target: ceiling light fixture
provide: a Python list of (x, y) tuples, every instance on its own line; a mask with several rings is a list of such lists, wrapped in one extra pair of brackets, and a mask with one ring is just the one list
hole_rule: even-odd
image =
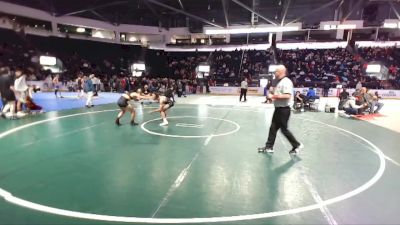
[(250, 27), (238, 28), (222, 29), (206, 28), (205, 30), (205, 34), (209, 35), (224, 34), (238, 34), (257, 33), (261, 33), (278, 32), (282, 32), (295, 31), (299, 30), (299, 27), (291, 26), (278, 26), (274, 27)]
[(356, 24), (339, 24), (337, 27), (337, 29), (355, 29), (356, 28)]
[(333, 24), (325, 24), (323, 28), (325, 30), (334, 30), (339, 29), (337, 30), (352, 29), (356, 29), (356, 24), (341, 24), (337, 25)]
[(383, 25), (384, 28), (392, 28), (392, 29), (396, 28), (400, 28), (400, 22), (385, 22)]
[(87, 30), (86, 29), (82, 27), (79, 27), (75, 30), (79, 33), (83, 33)]

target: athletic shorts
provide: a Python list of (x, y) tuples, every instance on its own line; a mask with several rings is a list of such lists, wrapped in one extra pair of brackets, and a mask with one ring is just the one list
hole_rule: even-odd
[(169, 105), (169, 109), (170, 108), (174, 106), (174, 102), (173, 101), (169, 101), (168, 100), (167, 105)]
[(14, 92), (10, 90), (5, 90), (7, 91), (1, 92), (1, 96), (3, 100), (7, 102), (10, 101), (15, 101), (16, 99)]
[(19, 102), (26, 103), (27, 93), (24, 91), (16, 91), (15, 93), (15, 97)]
[(124, 108), (128, 106), (128, 100), (123, 97), (120, 97), (118, 101), (117, 100), (117, 105), (122, 108)]

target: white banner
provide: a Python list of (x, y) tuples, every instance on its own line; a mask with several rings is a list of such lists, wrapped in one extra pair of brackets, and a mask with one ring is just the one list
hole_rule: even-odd
[(400, 90), (375, 90), (373, 91), (377, 91), (379, 95), (383, 98), (400, 98)]
[[(213, 94), (224, 94), (233, 95), (240, 94), (240, 87), (226, 87), (214, 86), (210, 86), (210, 92)], [(260, 87), (249, 87), (248, 90), (247, 94), (250, 95), (263, 95), (264, 91), (264, 88)]]
[[(381, 89), (375, 90), (376, 89), (372, 89), (368, 91), (373, 93), (377, 92), (379, 93), (377, 94), (383, 98), (400, 99), (400, 90), (385, 90)], [(347, 93), (348, 91), (350, 95), (355, 92), (355, 89), (347, 89)]]
[[(209, 89), (212, 94), (216, 94), (235, 95), (240, 94), (240, 87), (228, 87), (214, 86), (210, 86)], [(375, 92), (377, 91), (379, 95), (384, 98), (400, 99), (400, 90), (386, 90), (380, 89), (378, 90), (372, 89), (369, 91)], [(32, 86), (34, 85), (37, 87), (41, 88), (42, 91), (51, 91), (53, 88), (52, 83), (48, 83), (43, 81), (27, 81), (27, 84)], [(250, 95), (264, 95), (264, 88), (260, 87), (249, 87), (247, 94)], [(330, 88), (328, 95), (330, 97), (338, 97), (340, 89), (334, 88)], [(306, 87), (302, 88), (294, 88), (294, 91), (299, 91), (303, 94), (306, 95), (309, 89), (309, 88)], [(323, 96), (322, 91), (324, 90), (321, 88), (315, 88), (316, 92), (318, 96)], [(346, 89), (350, 96), (356, 89)], [(67, 88), (60, 84), (60, 90), (67, 90)]]
[(209, 88), (211, 93), (214, 94), (228, 94), (235, 95), (239, 93), (239, 88), (237, 87), (228, 87), (214, 86), (210, 86)]
[[(263, 95), (264, 93), (264, 88), (262, 87), (249, 87), (248, 90), (247, 95)], [(239, 92), (240, 94), (240, 88), (238, 88)]]

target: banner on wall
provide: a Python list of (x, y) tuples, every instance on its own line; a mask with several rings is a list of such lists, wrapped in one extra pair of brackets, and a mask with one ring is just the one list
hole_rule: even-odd
[[(400, 90), (384, 90), (380, 89), (376, 90), (377, 89), (372, 89), (369, 91), (374, 93), (377, 92), (379, 93), (377, 94), (383, 98), (392, 98), (400, 99)], [(351, 96), (355, 91), (355, 89), (347, 89), (347, 93), (348, 91)]]
[(210, 86), (209, 88), (211, 93), (214, 94), (220, 94), (235, 95), (239, 93), (239, 88), (237, 87), (226, 87), (214, 86)]
[[(247, 94), (258, 95), (263, 95), (264, 92), (264, 88), (262, 87), (249, 87), (248, 90)], [(240, 90), (239, 88), (239, 92), (240, 94)]]
[(400, 98), (400, 90), (374, 90), (377, 91), (379, 95), (383, 98)]
[[(215, 87), (211, 86), (209, 91), (213, 94), (234, 95), (240, 94), (240, 88), (238, 87)], [(396, 98), (400, 99), (400, 90), (370, 90), (373, 92), (377, 91), (379, 95), (383, 98)], [(264, 91), (262, 87), (249, 87), (248, 90), (248, 94), (251, 95), (263, 95)], [(328, 97), (338, 97), (341, 90), (341, 89), (334, 88), (330, 88), (328, 93)], [(305, 87), (303, 88), (294, 88), (294, 91), (299, 91), (303, 94), (306, 95), (309, 89), (309, 88)], [(321, 88), (315, 88), (316, 92), (318, 96), (323, 96), (323, 89)], [(346, 89), (349, 94), (352, 94), (355, 90), (356, 89)]]
[[(400, 100), (400, 90), (384, 90), (380, 89), (378, 90), (373, 89), (369, 90), (372, 92), (376, 92), (377, 91), (379, 95), (383, 98), (399, 98)], [(340, 92), (341, 92), (341, 89), (334, 88), (330, 88), (328, 95), (328, 97), (338, 97)], [(295, 91), (299, 91), (303, 94), (306, 95), (309, 88), (294, 88)], [(317, 88), (316, 91), (318, 96), (322, 96), (322, 88)], [(346, 89), (346, 90), (351, 96), (355, 91), (355, 89)]]
[[(240, 87), (227, 87), (211, 86), (210, 88), (210, 92), (213, 94), (220, 94), (233, 95), (240, 94)], [(247, 93), (249, 95), (262, 95), (264, 89), (261, 87), (249, 87)]]
[[(212, 94), (231, 95), (236, 95), (240, 94), (240, 87), (228, 87), (210, 86), (209, 89)], [(379, 95), (384, 98), (400, 99), (400, 90), (384, 90), (380, 89), (378, 90), (372, 89), (369, 91), (375, 92), (377, 91)], [(38, 81), (27, 81), (28, 85), (35, 86), (39, 88), (43, 91), (53, 91), (52, 82)], [(249, 87), (247, 94), (250, 95), (263, 95), (265, 89), (261, 87)], [(334, 88), (330, 88), (328, 95), (330, 97), (338, 97), (341, 89)], [(294, 92), (299, 91), (303, 94), (306, 95), (309, 89), (310, 88), (294, 88)], [(318, 96), (322, 96), (323, 88), (315, 88), (316, 92)], [(355, 89), (345, 89), (350, 95), (355, 92)], [(66, 86), (61, 85), (60, 90), (67, 90)]]

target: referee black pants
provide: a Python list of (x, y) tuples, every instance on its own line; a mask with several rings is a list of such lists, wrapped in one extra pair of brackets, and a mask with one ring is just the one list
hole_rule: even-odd
[(244, 95), (244, 101), (247, 101), (246, 97), (247, 91), (247, 89), (243, 88), (241, 88), (240, 98), (240, 102), (242, 98)]
[(290, 107), (276, 107), (273, 116), (269, 132), (268, 141), (267, 139), (266, 146), (268, 148), (273, 148), (275, 141), (277, 132), (280, 128), (284, 135), (288, 140), (292, 146), (294, 148), (299, 146), (300, 144), (293, 135), (288, 129), (288, 121), (290, 116), (291, 110), (290, 112)]

